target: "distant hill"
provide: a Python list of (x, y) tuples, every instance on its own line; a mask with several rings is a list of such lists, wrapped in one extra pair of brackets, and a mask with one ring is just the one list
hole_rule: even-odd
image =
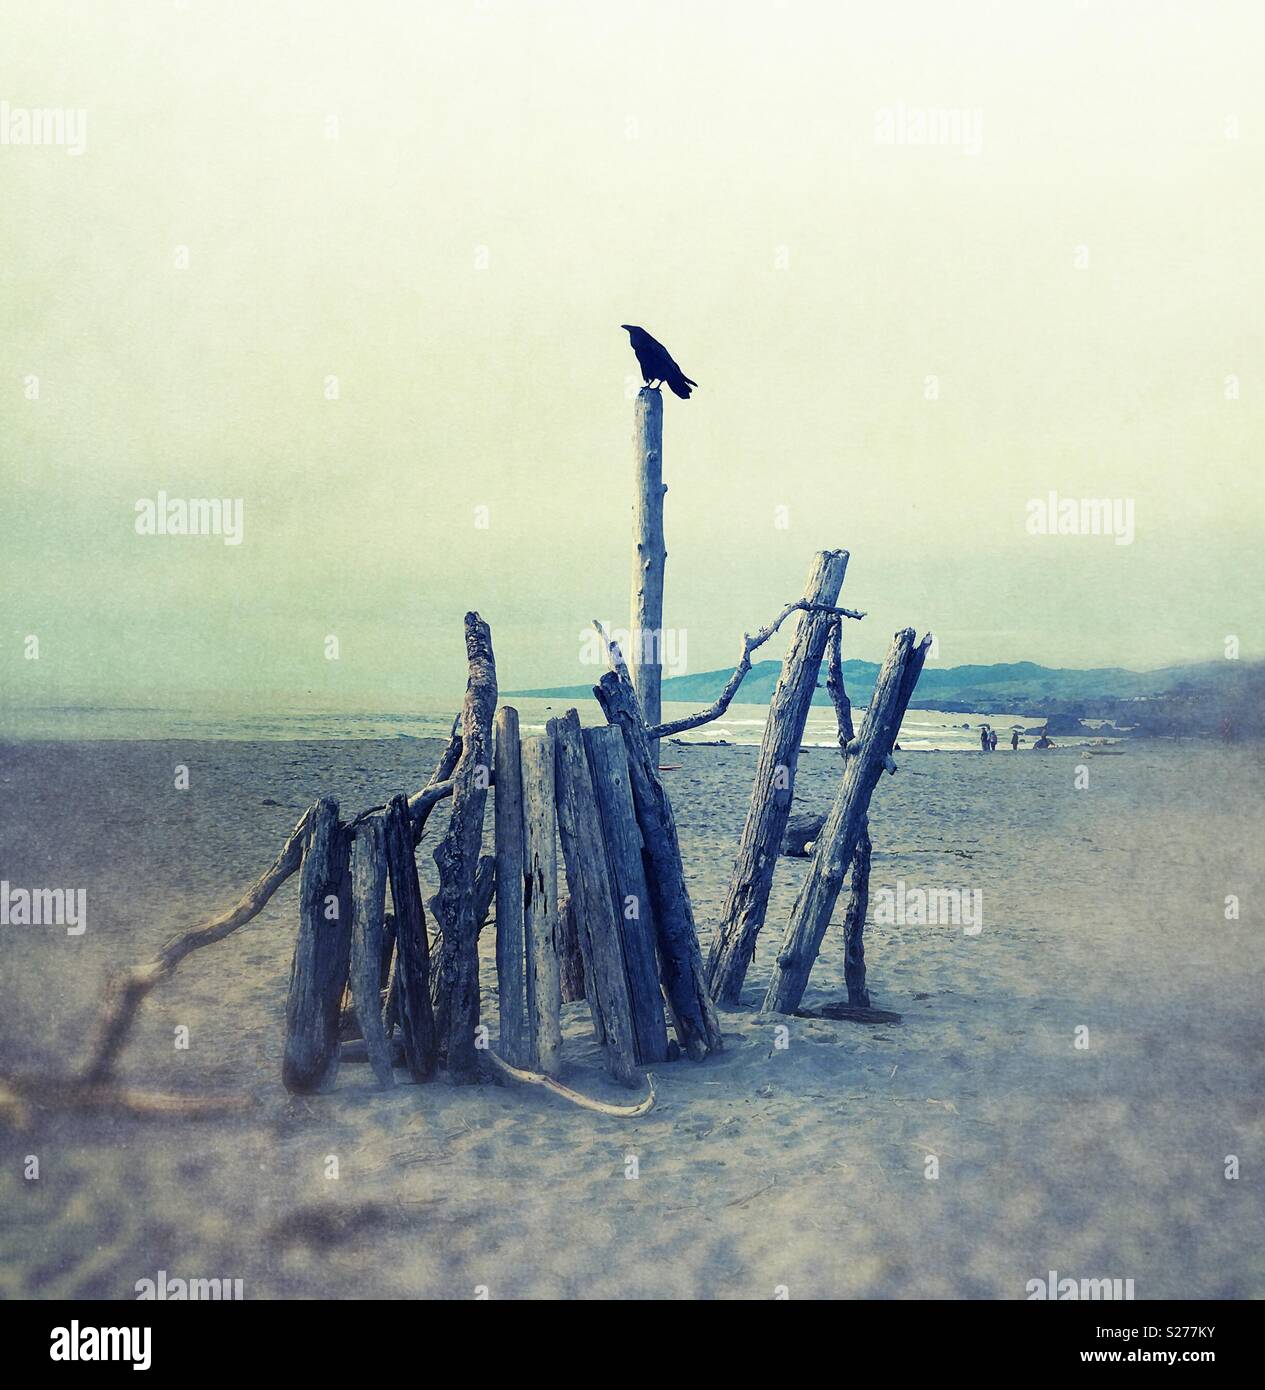
[[(1080, 669), (1052, 668), (1029, 662), (924, 668), (910, 708), (958, 712), (1047, 716), (1065, 723), (1082, 718), (1106, 719), (1143, 728), (1147, 732), (1231, 733), (1258, 736), (1265, 731), (1265, 664), (1222, 660), (1140, 672), (1118, 667)], [(662, 699), (704, 706), (717, 699), (733, 670), (729, 668), (664, 679)], [(736, 697), (744, 704), (767, 704), (781, 670), (781, 662), (770, 660), (753, 664)], [(867, 704), (880, 666), (876, 663), (849, 659), (844, 664), (845, 683), (854, 705)], [(592, 685), (584, 685), (512, 692), (523, 697), (592, 698)], [(830, 704), (822, 676), (813, 704)]]

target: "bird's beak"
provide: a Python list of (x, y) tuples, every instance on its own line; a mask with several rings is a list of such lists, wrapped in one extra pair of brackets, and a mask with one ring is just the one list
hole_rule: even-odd
[(626, 324), (620, 324), (620, 328), (626, 331), (631, 331), (631, 326)]

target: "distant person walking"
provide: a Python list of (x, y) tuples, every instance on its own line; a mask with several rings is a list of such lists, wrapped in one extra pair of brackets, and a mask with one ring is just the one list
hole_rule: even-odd
[(990, 729), (989, 734), (989, 752), (996, 751), (998, 739), (997, 734), (995, 730)]
[(1011, 745), (1012, 751), (1017, 751), (1019, 744), (1019, 735), (1017, 730), (1012, 731)]
[(980, 741), (981, 751), (986, 752), (990, 751), (989, 746), (989, 742), (988, 729), (987, 725), (981, 725), (980, 732)]

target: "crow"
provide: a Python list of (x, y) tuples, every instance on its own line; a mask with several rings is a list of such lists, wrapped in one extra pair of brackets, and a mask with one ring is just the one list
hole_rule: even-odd
[(691, 394), (691, 388), (699, 384), (686, 377), (663, 345), (641, 327), (625, 324), (620, 326), (629, 333), (630, 341), (647, 385), (665, 382), (679, 398), (688, 399)]

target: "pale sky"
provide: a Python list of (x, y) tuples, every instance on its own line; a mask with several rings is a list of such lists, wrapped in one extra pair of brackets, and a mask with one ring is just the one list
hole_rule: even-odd
[[(897, 625), (937, 632), (941, 664), (1031, 659), (1054, 665), (1152, 665), (1220, 657), (1227, 633), (1261, 656), (1265, 248), (1265, 9), (1255, 1), (853, 4), (459, 0), (455, 3), (97, 2), (6, 6), (0, 30), (0, 102), (19, 107), (86, 111), (84, 152), (0, 142), (0, 451), (5, 609), (0, 696), (15, 701), (142, 703), (193, 696), (254, 706), (392, 708), (457, 697), (465, 681), (460, 615), (473, 606), (491, 621), (503, 689), (583, 681), (580, 634), (590, 618), (627, 620), (633, 358), (619, 324), (638, 322), (664, 341), (700, 388), (689, 402), (666, 399), (667, 625), (686, 630), (691, 671), (731, 665), (741, 636), (798, 594), (813, 550), (842, 545), (853, 554), (842, 601), (872, 615), (849, 629), (849, 655), (878, 659)], [(136, 534), (136, 502), (168, 497), (242, 499), (244, 540)], [(1049, 494), (1129, 500), (1134, 538), (1028, 535), (1027, 502)], [(958, 112), (947, 143), (917, 144), (919, 112)]]

